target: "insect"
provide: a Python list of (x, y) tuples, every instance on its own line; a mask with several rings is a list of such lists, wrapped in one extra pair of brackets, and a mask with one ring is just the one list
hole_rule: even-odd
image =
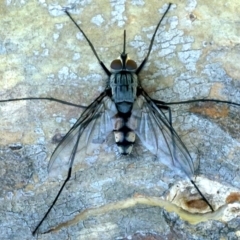
[[(109, 134), (113, 134), (120, 153), (124, 155), (130, 154), (134, 145), (135, 139), (139, 138), (145, 147), (167, 165), (171, 168), (181, 169), (190, 180), (194, 173), (194, 169), (191, 157), (187, 149), (173, 128), (172, 125), (170, 104), (150, 98), (141, 86), (137, 77), (143, 68), (150, 54), (156, 33), (164, 17), (167, 13), (172, 4), (169, 4), (168, 8), (159, 22), (153, 35), (148, 51), (147, 55), (138, 68), (134, 61), (128, 58), (126, 51), (126, 34), (124, 31), (124, 38), (123, 51), (119, 59), (114, 60), (111, 65), (111, 71), (108, 70), (97, 54), (93, 46), (87, 37), (77, 25), (68, 12), (66, 12), (82, 33), (88, 42), (91, 48), (103, 69), (109, 77), (109, 82), (107, 87), (103, 93), (86, 109), (78, 120), (62, 140), (55, 150), (50, 159), (49, 168), (54, 168), (57, 159), (62, 157), (63, 153), (70, 148), (70, 153), (65, 161), (68, 163), (69, 169), (68, 176), (50, 207), (33, 232), (35, 234), (51, 210), (71, 176), (72, 167), (77, 153), (82, 146), (78, 145), (82, 137), (86, 138), (86, 142), (96, 141), (101, 143)], [(192, 180), (191, 181), (198, 190), (202, 197), (208, 202)], [(224, 103), (231, 103), (226, 101), (217, 101)], [(168, 116), (163, 112), (168, 110)], [(210, 101), (206, 100), (197, 100), (191, 101)], [(146, 134), (146, 129), (150, 130)], [(212, 206), (208, 203), (211, 210)]]

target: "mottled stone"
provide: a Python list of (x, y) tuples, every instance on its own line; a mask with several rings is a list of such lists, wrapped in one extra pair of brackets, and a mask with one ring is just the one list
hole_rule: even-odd
[[(184, 179), (158, 161), (138, 144), (132, 156), (125, 158), (116, 156), (116, 149), (110, 141), (99, 146), (90, 156), (83, 151), (73, 167), (74, 173), (49, 217), (40, 230), (45, 232), (50, 228), (71, 219), (80, 212), (94, 208), (95, 215), (88, 215), (76, 224), (63, 228), (59, 231), (38, 236), (39, 239), (210, 239), (236, 239), (240, 237), (239, 226), (240, 162), (240, 107), (213, 103), (202, 104), (172, 105), (173, 126), (190, 152), (196, 167), (196, 174), (201, 175), (195, 181), (215, 209), (227, 207), (221, 219), (209, 220), (195, 224), (190, 224), (182, 218), (180, 213), (171, 213), (160, 205), (154, 205), (148, 202), (97, 213), (101, 206), (108, 206), (113, 203), (128, 203), (127, 199), (140, 195), (147, 197), (162, 197), (183, 207), (194, 208), (198, 214), (205, 206), (193, 187)], [(165, 1), (157, 0), (106, 1), (88, 0), (80, 1), (54, 0), (23, 1), (8, 0), (0, 2), (0, 76), (0, 100), (24, 97), (51, 97), (87, 106), (105, 89), (107, 78), (83, 36), (62, 10), (66, 7), (92, 42), (99, 56), (107, 67), (122, 51), (124, 28), (127, 33), (127, 52), (139, 65), (146, 55), (153, 32), (167, 5)], [(240, 103), (240, 93), (239, 48), (240, 38), (240, 3), (236, 0), (218, 1), (190, 0), (188, 1), (175, 1), (158, 31), (149, 60), (140, 75), (141, 84), (152, 97), (167, 102), (204, 98), (227, 100)], [(83, 109), (45, 100), (31, 100), (7, 103), (0, 103), (1, 134), (0, 139), (0, 239), (32, 239), (31, 233), (51, 204), (62, 183), (61, 179), (65, 176), (63, 163), (59, 162), (59, 167), (54, 175), (48, 174), (48, 164), (50, 156), (57, 144), (79, 117)]]

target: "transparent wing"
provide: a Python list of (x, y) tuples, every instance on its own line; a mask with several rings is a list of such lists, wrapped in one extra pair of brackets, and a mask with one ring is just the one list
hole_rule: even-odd
[(52, 176), (56, 176), (61, 172), (65, 172), (72, 166), (75, 159), (83, 157), (84, 155), (78, 154), (84, 147), (87, 154), (90, 154), (97, 149), (100, 144), (104, 142), (106, 138), (113, 129), (113, 117), (117, 114), (117, 110), (114, 103), (106, 94), (104, 91), (82, 114), (78, 120), (65, 136), (54, 151), (50, 159), (48, 169)]
[(190, 179), (194, 172), (194, 166), (190, 155), (187, 149), (183, 143), (180, 138), (172, 127), (171, 124), (166, 116), (162, 111), (142, 89), (142, 94), (137, 98), (133, 106), (132, 114), (128, 122), (128, 127), (134, 130), (144, 146), (151, 152), (163, 163), (169, 167), (174, 170), (180, 170), (186, 174)]

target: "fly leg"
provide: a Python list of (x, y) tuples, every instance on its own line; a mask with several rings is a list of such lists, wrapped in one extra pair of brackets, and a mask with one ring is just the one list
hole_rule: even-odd
[[(168, 118), (164, 113), (164, 117), (165, 115), (167, 121), (168, 121), (170, 125), (170, 129), (171, 135), (173, 146), (173, 155), (176, 159), (176, 144), (174, 134), (174, 130), (172, 126), (172, 114), (170, 106), (164, 105), (168, 103), (166, 103), (161, 101), (155, 100), (152, 99), (154, 103), (155, 103), (159, 110), (164, 110), (168, 111)], [(214, 210), (212, 206), (200, 190), (194, 181), (190, 178), (189, 178), (191, 183), (192, 183), (195, 188), (202, 198), (206, 203), (208, 205), (212, 212), (214, 212)]]

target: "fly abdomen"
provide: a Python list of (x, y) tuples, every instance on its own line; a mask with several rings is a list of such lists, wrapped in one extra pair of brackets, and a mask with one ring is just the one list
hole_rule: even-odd
[(114, 131), (114, 133), (115, 141), (118, 147), (119, 153), (123, 155), (127, 155), (131, 153), (132, 151), (133, 146), (135, 142), (135, 133), (129, 129), (129, 128), (125, 126), (125, 127), (118, 131)]
[(117, 117), (116, 119), (115, 117), (114, 131), (113, 131), (116, 144), (118, 148), (120, 154), (125, 155), (131, 154), (133, 146), (135, 142), (136, 135), (135, 135), (134, 131), (127, 126), (126, 127), (127, 119), (122, 117)]

